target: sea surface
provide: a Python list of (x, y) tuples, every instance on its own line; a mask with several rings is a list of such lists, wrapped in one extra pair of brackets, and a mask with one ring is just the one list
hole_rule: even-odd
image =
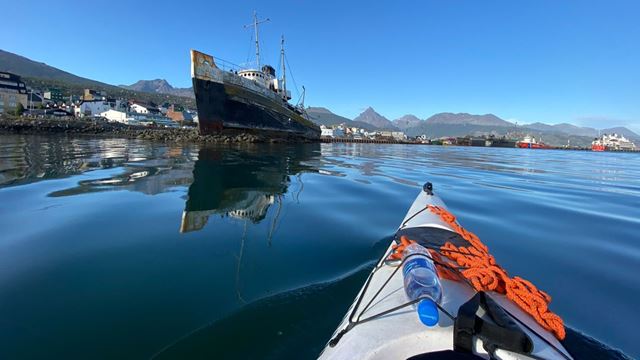
[(425, 181), (430, 183), (465, 227), (479, 235), (509, 274), (525, 277), (554, 297), (550, 308), (562, 316), (567, 325), (633, 357), (640, 357), (637, 328), (640, 315), (640, 154), (518, 149), (361, 144), (251, 145), (205, 148), (194, 145), (165, 144), (133, 140), (2, 135), (0, 143), (0, 359), (83, 358), (137, 358), (177, 359), (186, 358), (313, 358), (318, 355), (349, 307), (372, 265), (383, 254), (401, 220)]

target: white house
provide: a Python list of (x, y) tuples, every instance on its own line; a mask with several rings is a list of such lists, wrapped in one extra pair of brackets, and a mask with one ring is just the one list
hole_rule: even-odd
[(322, 125), (321, 128), (321, 137), (334, 137), (334, 129), (326, 127), (327, 126)]
[(112, 109), (121, 111), (125, 111), (126, 109), (125, 103), (119, 100), (109, 99), (105, 100), (101, 99), (102, 100), (88, 100), (82, 101), (79, 105), (75, 106), (73, 112), (76, 117), (93, 116), (97, 116)]
[(156, 107), (149, 104), (144, 103), (140, 102), (133, 102), (130, 106), (130, 111), (139, 114), (159, 114), (160, 110)]
[(405, 132), (395, 132), (395, 131), (391, 133), (392, 138), (395, 140), (399, 141), (403, 141), (407, 139), (407, 136), (403, 133)]
[(112, 109), (107, 110), (107, 111), (100, 113), (100, 116), (104, 117), (110, 121), (114, 121), (122, 123), (127, 123), (127, 114), (126, 112)]
[(149, 112), (149, 108), (140, 104), (135, 104), (135, 103), (130, 106), (130, 110), (133, 112), (140, 114), (148, 114)]
[(329, 137), (333, 138), (338, 137), (344, 137), (345, 132), (344, 131), (344, 127), (340, 126), (333, 128), (327, 127), (323, 125), (321, 125), (321, 137)]
[(74, 115), (77, 117), (92, 116), (96, 116), (111, 109), (110, 103), (102, 100), (95, 101), (83, 101), (80, 105), (75, 107), (74, 111)]

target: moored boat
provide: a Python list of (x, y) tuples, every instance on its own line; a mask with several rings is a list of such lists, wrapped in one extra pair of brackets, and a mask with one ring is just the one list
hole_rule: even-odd
[[(529, 283), (517, 278), (511, 278), (492, 260), (492, 266), (482, 269), (461, 265), (464, 261), (455, 263), (450, 260), (464, 253), (467, 261), (474, 255), (492, 259), (477, 237), (460, 226), (439, 197), (434, 194), (431, 184), (427, 183), (410, 208), (387, 251), (372, 271), (348, 312), (320, 356), (321, 359), (531, 359), (572, 359), (571, 355), (559, 340), (565, 337), (563, 321), (548, 310), (549, 297)], [(440, 315), (435, 325), (428, 327), (421, 322), (414, 306), (418, 301), (409, 301), (404, 291), (403, 275), (405, 258), (399, 258), (397, 254), (406, 242), (415, 242), (431, 250), (431, 257), (437, 268), (442, 290), (442, 298), (437, 305)], [(495, 285), (495, 291), (482, 288), (488, 286), (474, 274), (490, 275), (495, 270), (502, 275)], [(524, 290), (516, 305), (512, 292)], [(531, 297), (535, 310), (528, 309), (526, 293)], [(513, 287), (512, 281), (519, 283)]]
[(600, 137), (595, 139), (592, 143), (592, 151), (632, 151), (636, 150), (636, 145), (632, 142), (622, 135), (614, 133), (610, 134), (605, 134)]
[(523, 140), (516, 142), (516, 146), (520, 148), (537, 149), (549, 149), (552, 147), (540, 141), (537, 141), (535, 137), (527, 135), (523, 139)]
[(606, 150), (606, 148), (602, 141), (599, 139), (595, 139), (592, 143), (592, 151), (601, 152)]
[(516, 147), (517, 140), (512, 139), (505, 136), (501, 137), (496, 137), (492, 135), (486, 141), (486, 146), (497, 147), (512, 148)]
[(250, 66), (241, 67), (195, 50), (191, 50), (191, 73), (198, 112), (199, 129), (202, 134), (216, 133), (228, 128), (262, 132), (266, 134), (275, 133), (314, 139), (320, 138), (320, 128), (310, 121), (304, 109), (304, 91), (298, 105), (290, 105), (291, 93), (287, 88), (284, 47), (284, 38), (282, 39), (281, 56), (282, 67), (280, 77), (276, 77), (276, 71), (272, 66), (261, 64), (258, 31), (258, 26), (261, 22), (254, 13), (254, 21), (252, 25), (255, 29), (256, 59)]

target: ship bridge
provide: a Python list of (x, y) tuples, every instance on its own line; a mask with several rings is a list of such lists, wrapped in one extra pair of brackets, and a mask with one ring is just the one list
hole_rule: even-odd
[(237, 71), (237, 75), (239, 76), (255, 82), (262, 86), (280, 94), (283, 98), (286, 90), (286, 100), (291, 100), (291, 92), (285, 89), (284, 86), (283, 81), (276, 77), (275, 70), (272, 66), (268, 65), (264, 65), (261, 70), (255, 69), (245, 69)]

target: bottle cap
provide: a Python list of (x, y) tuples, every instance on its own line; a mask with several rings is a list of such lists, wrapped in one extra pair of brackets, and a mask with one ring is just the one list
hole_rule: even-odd
[(424, 299), (419, 302), (417, 307), (417, 311), (420, 321), (425, 325), (430, 327), (436, 325), (439, 319), (439, 312), (437, 307), (435, 303), (430, 299)]

